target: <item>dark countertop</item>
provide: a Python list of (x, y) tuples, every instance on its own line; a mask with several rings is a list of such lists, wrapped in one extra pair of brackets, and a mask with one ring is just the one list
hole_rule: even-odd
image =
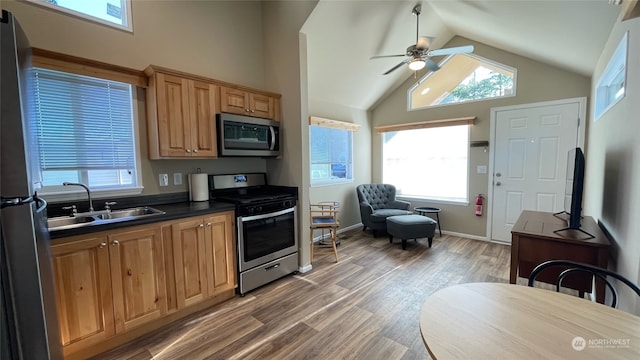
[[(234, 204), (214, 201), (206, 202), (181, 202), (149, 205), (164, 212), (166, 214), (146, 216), (133, 220), (122, 219), (122, 221), (113, 220), (107, 223), (100, 222), (74, 228), (50, 231), (50, 239), (56, 239), (76, 235), (86, 234), (95, 232), (115, 229), (176, 219), (208, 214), (236, 209)], [(119, 207), (114, 207), (115, 211)]]

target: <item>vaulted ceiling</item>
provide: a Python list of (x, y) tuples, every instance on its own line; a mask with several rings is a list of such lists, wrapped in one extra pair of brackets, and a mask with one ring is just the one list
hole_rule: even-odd
[(619, 13), (619, 7), (610, 5), (607, 0), (458, 0), (415, 1), (395, 0), (348, 1), (320, 0), (302, 30), (307, 35), (309, 96), (316, 101), (338, 104), (359, 109), (369, 109), (414, 74), (406, 65), (388, 75), (381, 75), (400, 62), (403, 58), (390, 58), (369, 60), (371, 56), (385, 54), (403, 54), (408, 46), (416, 42), (416, 18), (411, 11), (418, 2), (423, 6), (420, 18), (419, 35), (436, 37), (430, 49), (439, 49), (457, 35), (583, 75), (590, 76)]

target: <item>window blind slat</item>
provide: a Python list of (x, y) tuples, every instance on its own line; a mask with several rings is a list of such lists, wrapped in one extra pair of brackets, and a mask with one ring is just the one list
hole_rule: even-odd
[(34, 128), (38, 136), (38, 146), (41, 169), (48, 170), (126, 169), (135, 167), (135, 159), (131, 107), (131, 85), (100, 79), (68, 74), (50, 70), (34, 68), (35, 106)]

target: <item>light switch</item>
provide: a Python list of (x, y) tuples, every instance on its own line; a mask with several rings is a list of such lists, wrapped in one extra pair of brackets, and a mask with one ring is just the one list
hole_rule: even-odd
[(487, 172), (487, 166), (485, 165), (478, 165), (477, 168), (477, 173), (480, 174), (486, 174)]
[(180, 173), (174, 173), (173, 176), (173, 181), (174, 185), (182, 185), (182, 174)]

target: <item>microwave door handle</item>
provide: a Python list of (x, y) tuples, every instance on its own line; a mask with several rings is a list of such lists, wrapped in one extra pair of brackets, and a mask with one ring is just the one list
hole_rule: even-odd
[(271, 142), (269, 150), (273, 151), (275, 147), (276, 143), (276, 137), (275, 130), (273, 126), (269, 126), (269, 128), (271, 135)]

